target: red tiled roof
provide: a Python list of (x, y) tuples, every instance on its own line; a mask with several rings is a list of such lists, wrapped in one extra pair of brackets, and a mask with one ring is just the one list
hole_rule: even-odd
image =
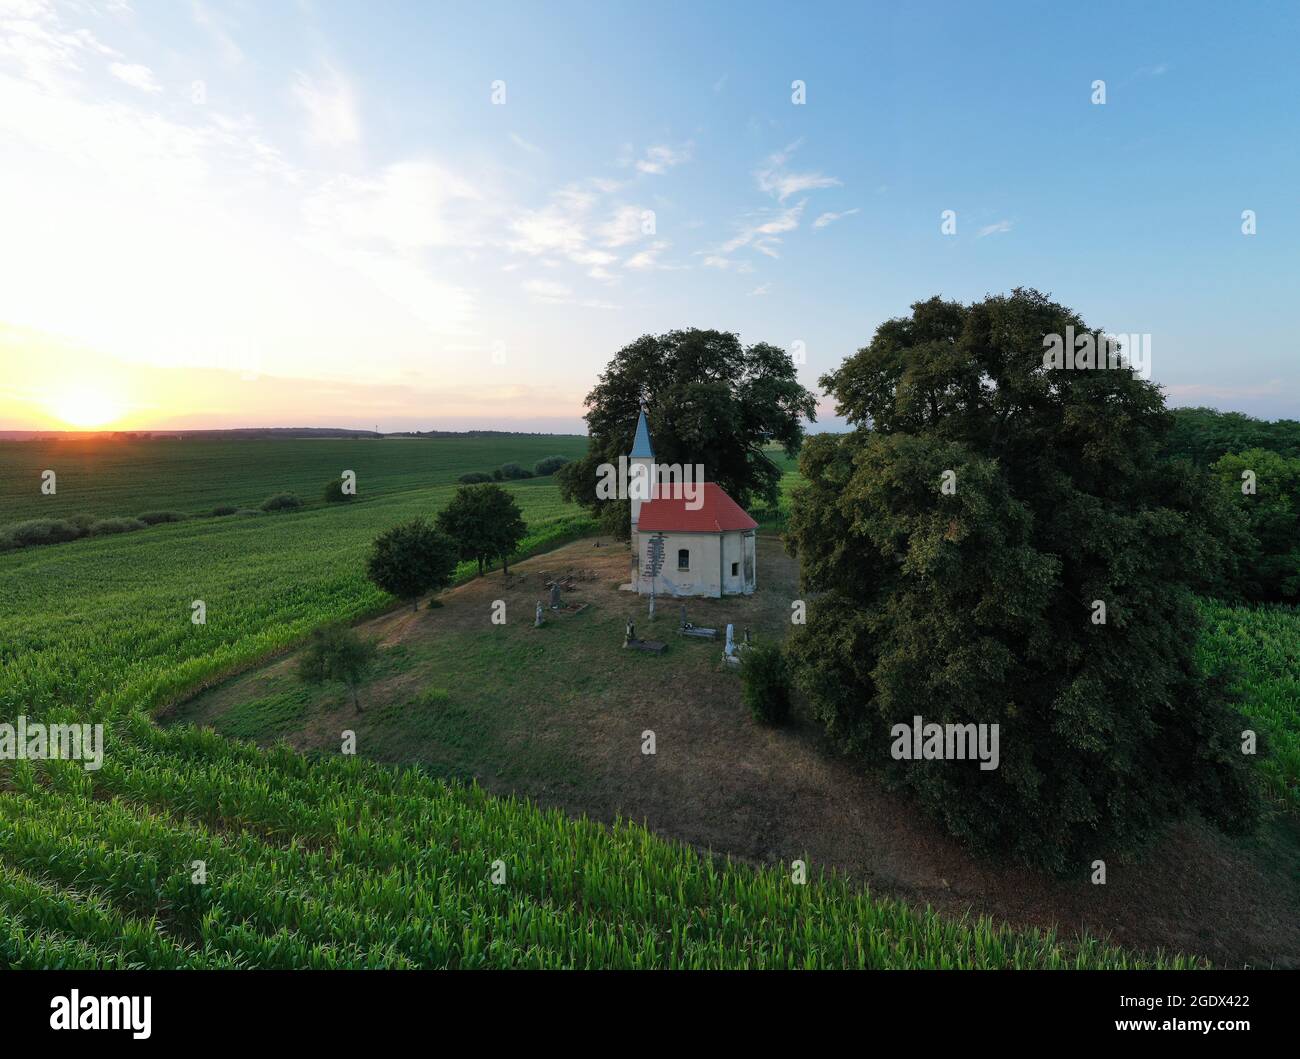
[(702, 490), (702, 494), (696, 494), (694, 498), (699, 507), (691, 511), (682, 486), (676, 483), (662, 487), (662, 494), (642, 503), (637, 523), (637, 531), (720, 532), (734, 530), (749, 530), (757, 528), (757, 524), (717, 483), (705, 482), (691, 488)]

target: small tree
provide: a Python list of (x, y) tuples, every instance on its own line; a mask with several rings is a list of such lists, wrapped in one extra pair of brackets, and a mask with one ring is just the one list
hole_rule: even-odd
[(373, 641), (364, 640), (353, 630), (345, 626), (328, 626), (313, 632), (310, 642), (299, 662), (298, 672), (301, 679), (309, 683), (320, 683), (330, 680), (342, 682), (350, 691), (356, 712), (363, 712), (359, 699), (358, 688), (368, 675), (377, 655), (377, 647)]
[(533, 470), (535, 476), (542, 477), (551, 475), (570, 462), (568, 458), (560, 455), (551, 455), (543, 458), (535, 463)]
[(425, 592), (438, 590), (450, 584), (457, 562), (457, 545), (443, 533), (431, 526), (423, 519), (418, 518), (398, 525), (380, 535), (374, 542), (367, 566), (368, 577), (377, 586), (401, 599), (412, 601), (413, 610), (418, 609), (418, 598)]
[(504, 571), (508, 573), (508, 559), (525, 535), (526, 527), (519, 508), (511, 495), (497, 484), (460, 487), (451, 501), (437, 517), (436, 527), (453, 540), (462, 559), (477, 561), (480, 575), (484, 573), (485, 563), (494, 558), (502, 558)]
[(780, 725), (788, 720), (791, 708), (791, 680), (786, 660), (780, 645), (773, 643), (761, 643), (751, 647), (743, 654), (742, 679), (742, 698), (756, 720), (771, 725)]

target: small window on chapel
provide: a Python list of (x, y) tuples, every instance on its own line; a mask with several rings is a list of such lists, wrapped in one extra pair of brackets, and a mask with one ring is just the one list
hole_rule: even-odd
[(689, 570), (689, 549), (679, 549), (677, 565), (678, 570)]
[(734, 561), (731, 565), (731, 576), (736, 577), (739, 573), (739, 563)]

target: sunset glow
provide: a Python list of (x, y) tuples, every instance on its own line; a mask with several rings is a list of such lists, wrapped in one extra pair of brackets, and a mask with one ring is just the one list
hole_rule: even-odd
[(50, 404), (50, 409), (57, 418), (69, 426), (86, 429), (109, 426), (122, 417), (125, 411), (120, 401), (110, 393), (87, 386), (69, 390), (57, 396)]

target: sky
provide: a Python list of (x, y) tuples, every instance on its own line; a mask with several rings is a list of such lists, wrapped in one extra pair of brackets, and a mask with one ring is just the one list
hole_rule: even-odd
[[(1291, 320), (1300, 290), (1300, 4), (726, 3), (434, 3), (309, 0), (0, 0), (0, 429), (334, 426), (389, 430), (486, 428), (582, 431), (583, 399), (617, 349), (642, 335), (696, 325), (792, 349), (808, 387), (871, 339), (877, 325), (936, 293), (965, 302), (1025, 285), (1045, 291), (1109, 333), (1150, 335), (1152, 375), (1175, 405), (1205, 405), (1267, 417), (1300, 417), (1300, 346)], [(821, 427), (836, 427), (831, 401), (823, 400)]]

